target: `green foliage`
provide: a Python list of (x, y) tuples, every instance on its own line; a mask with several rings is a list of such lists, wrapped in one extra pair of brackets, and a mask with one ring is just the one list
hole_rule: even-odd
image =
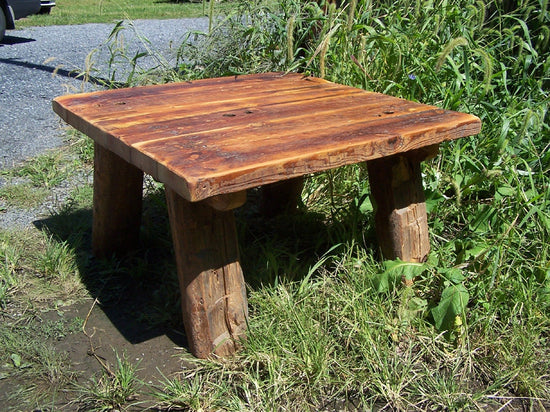
[(16, 271), (20, 257), (19, 252), (15, 246), (8, 243), (1, 232), (0, 234), (0, 308), (3, 308), (7, 303), (9, 295), (18, 284)]
[[(116, 25), (104, 46), (110, 50), (112, 71), (122, 61), (130, 74), (121, 80), (116, 72), (96, 73), (90, 60), (89, 73), (105, 78), (110, 86), (143, 84), (273, 70), (305, 72), (346, 84), (478, 115), (484, 124), (481, 135), (444, 144), (437, 158), (423, 166), (432, 245), (427, 263), (377, 262), (366, 169), (356, 165), (307, 178), (302, 200), (307, 212), (294, 218), (282, 217), (267, 224), (250, 221), (246, 211), (240, 224), (243, 266), (251, 286), (249, 332), (242, 351), (232, 360), (206, 362), (186, 371), (182, 379), (167, 378), (157, 385), (155, 397), (165, 408), (242, 410), (370, 408), (464, 410), (513, 407), (547, 410), (550, 397), (548, 337), (550, 333), (550, 141), (548, 114), (550, 17), (546, 0), (528, 0), (519, 2), (423, 0), (341, 2), (340, 8), (307, 1), (233, 1), (233, 12), (213, 21), (208, 33), (192, 33), (179, 49), (177, 66), (172, 68), (160, 55), (156, 69), (141, 69), (142, 54), (127, 56), (122, 39), (123, 29), (133, 29), (131, 24)], [(106, 376), (95, 381), (85, 400), (98, 409), (127, 406), (133, 389)], [(0, 297), (4, 305), (22, 284), (17, 275), (23, 266), (20, 250), (2, 246)], [(48, 249), (49, 239), (40, 244), (42, 258), (32, 260), (32, 268), (43, 262), (39, 274), (53, 283), (58, 273), (69, 273), (74, 267), (63, 264), (66, 244)], [(150, 243), (167, 250), (166, 227), (145, 221), (144, 231)], [(141, 263), (128, 268), (115, 260), (105, 272), (142, 275), (151, 265)], [(11, 349), (5, 362), (20, 368), (29, 362), (23, 353)], [(49, 167), (31, 172), (45, 182), (57, 181)], [(83, 159), (91, 160), (91, 146), (83, 147)], [(158, 299), (155, 310), (168, 313)], [(126, 374), (133, 382), (131, 366)], [(147, 55), (156, 54), (145, 46)]]
[(375, 289), (379, 292), (384, 292), (394, 288), (403, 281), (413, 281), (413, 279), (421, 274), (425, 271), (425, 265), (420, 263), (408, 262), (404, 262), (399, 260), (393, 261), (385, 261), (385, 271), (380, 274), (375, 280)]
[(178, 408), (178, 409), (195, 411), (204, 410), (245, 410), (244, 402), (234, 393), (230, 382), (227, 381), (225, 376), (218, 373), (216, 364), (202, 361), (195, 369), (176, 377), (172, 378), (163, 377), (159, 383), (158, 388), (155, 388), (153, 395), (158, 402), (160, 407), (170, 409)]
[[(157, 1), (153, 2), (145, 0), (104, 0), (100, 1), (88, 0), (56, 0), (56, 5), (52, 9), (50, 14), (38, 14), (16, 21), (16, 28), (35, 26), (80, 24), (91, 23), (111, 23), (121, 18), (132, 19), (163, 19), (205, 16), (205, 13), (200, 3), (185, 1)], [(222, 10), (231, 4), (228, 2), (223, 2), (217, 5)]]
[(462, 318), (469, 299), (469, 294), (464, 285), (460, 284), (456, 285), (453, 284), (446, 287), (441, 294), (441, 299), (438, 305), (432, 309), (432, 315), (434, 318), (436, 328), (440, 330), (451, 330), (462, 325)]
[(38, 258), (37, 267), (41, 274), (48, 279), (54, 279), (59, 282), (65, 282), (69, 276), (74, 275), (77, 271), (73, 252), (67, 242), (58, 242), (50, 238), (46, 243), (46, 247), (43, 253)]
[(0, 199), (6, 209), (13, 206), (19, 207), (23, 209), (27, 209), (38, 206), (44, 201), (48, 194), (48, 191), (44, 188), (37, 188), (29, 182), (22, 182), (24, 183), (9, 184), (5, 185), (0, 188)]
[(74, 376), (70, 368), (67, 354), (57, 350), (51, 342), (51, 338), (55, 339), (73, 333), (78, 329), (77, 323), (60, 317), (57, 321), (48, 321), (32, 323), (18, 322), (12, 322), (5, 318), (0, 326), (0, 379), (6, 379), (13, 376), (22, 380), (25, 396), (18, 397), (18, 393), (7, 393), (7, 398), (15, 400), (18, 407), (22, 409), (31, 409), (35, 401), (52, 395), (60, 387), (70, 382)]
[(34, 187), (51, 188), (58, 185), (68, 177), (71, 171), (72, 164), (64, 157), (62, 152), (57, 153), (51, 152), (39, 156), (19, 167), (8, 172), (13, 176), (28, 179)]
[(110, 411), (128, 407), (135, 401), (139, 389), (143, 384), (136, 375), (136, 370), (137, 366), (129, 362), (125, 357), (115, 353), (116, 361), (114, 372), (109, 369), (104, 371), (99, 379), (93, 378), (90, 382), (89, 387), (80, 387), (81, 395), (79, 401), (80, 407), (86, 410), (95, 411)]

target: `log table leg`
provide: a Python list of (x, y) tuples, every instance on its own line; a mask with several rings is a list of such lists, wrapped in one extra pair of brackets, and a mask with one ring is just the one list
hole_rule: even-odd
[(367, 162), (369, 180), (375, 208), (375, 222), (377, 235), (382, 253), (386, 259), (399, 259), (409, 262), (421, 262), (426, 261), (430, 248), (425, 198), (422, 182), (420, 162), (436, 155), (439, 146), (435, 145), (421, 149), (389, 157), (372, 160)]
[(94, 182), (92, 244), (93, 253), (98, 257), (108, 257), (115, 253), (123, 253), (136, 247), (139, 237), (142, 207), (143, 172), (139, 169), (124, 160), (112, 152), (95, 143), (94, 150)]
[(260, 212), (266, 217), (272, 217), (284, 213), (294, 212), (298, 206), (298, 200), (302, 192), (304, 185), (304, 177), (298, 177), (266, 185), (261, 188), (261, 197)]
[[(174, 246), (181, 294), (184, 324), (190, 350), (196, 357), (205, 358), (213, 353), (219, 356), (231, 355), (238, 348), (238, 340), (244, 333), (248, 314), (246, 293), (243, 275), (239, 260), (239, 254), (233, 210), (218, 211), (212, 207), (213, 202), (189, 202), (166, 186), (167, 203)], [(226, 202), (220, 202), (218, 198), (215, 204), (238, 205), (239, 201), (230, 200)], [(241, 198), (237, 193), (236, 200)]]

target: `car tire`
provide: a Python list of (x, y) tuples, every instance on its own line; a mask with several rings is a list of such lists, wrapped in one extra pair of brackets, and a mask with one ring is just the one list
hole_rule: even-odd
[(52, 7), (42, 7), (39, 12), (38, 14), (50, 14), (51, 12)]
[(5, 34), (6, 26), (6, 18), (4, 14), (4, 12), (0, 7), (0, 43), (3, 39)]

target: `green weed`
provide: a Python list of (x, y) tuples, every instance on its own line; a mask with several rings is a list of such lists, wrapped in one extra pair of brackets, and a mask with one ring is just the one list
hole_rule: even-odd
[(3, 208), (18, 207), (25, 209), (30, 209), (39, 206), (47, 197), (49, 193), (46, 188), (36, 188), (33, 184), (20, 182), (22, 183), (9, 183), (0, 187), (0, 199), (4, 204)]
[(60, 389), (74, 378), (74, 374), (71, 370), (67, 355), (57, 350), (51, 342), (77, 331), (77, 325), (72, 321), (68, 321), (62, 318), (57, 321), (37, 322), (31, 323), (26, 316), (22, 316), (16, 321), (5, 319), (0, 328), (0, 360), (2, 364), (0, 368), (0, 374), (5, 378), (18, 379), (24, 382), (19, 389), (26, 395), (24, 397), (18, 392), (7, 394), (7, 399), (16, 404), (21, 408), (31, 408), (36, 405), (57, 397)]
[[(233, 2), (233, 11), (213, 23), (208, 33), (196, 33), (180, 46), (177, 67), (168, 67), (161, 58), (154, 71), (139, 72), (141, 55), (126, 56), (120, 33), (132, 24), (117, 25), (104, 46), (129, 66), (131, 75), (121, 83), (131, 85), (273, 70), (307, 72), (334, 81), (478, 115), (484, 123), (481, 135), (442, 145), (439, 156), (423, 166), (433, 250), (427, 263), (379, 262), (372, 227), (372, 212), (365, 166), (347, 167), (306, 178), (300, 214), (262, 221), (252, 208), (238, 212), (243, 265), (249, 284), (250, 319), (247, 338), (235, 359), (210, 361), (157, 383), (154, 396), (163, 408), (246, 410), (311, 410), (349, 408), (472, 410), (509, 407), (542, 410), (549, 408), (550, 254), (550, 157), (548, 107), (550, 18), (546, 1), (499, 2), (459, 1), (352, 1), (325, 8), (316, 2), (280, 1)], [(89, 227), (89, 214), (73, 229), (65, 218), (91, 202), (89, 188), (72, 196), (73, 200), (57, 213), (60, 239), (47, 237), (28, 246), (39, 259), (24, 254), (20, 244), (0, 250), (4, 261), (3, 302), (8, 302), (28, 279), (29, 266), (51, 284), (74, 271), (71, 245), (79, 245)], [(88, 270), (87, 286), (116, 294), (117, 288), (96, 274), (132, 277), (142, 290), (151, 273), (173, 273), (170, 258), (162, 189), (149, 181), (150, 202), (145, 209), (143, 232), (147, 255), (101, 263)], [(80, 399), (91, 408), (105, 409), (130, 405), (140, 388), (131, 364), (119, 358), (117, 370), (94, 381)], [(148, 301), (154, 308), (139, 315), (153, 322), (176, 315), (173, 277)], [(30, 172), (51, 187), (57, 179), (49, 167)], [(22, 365), (29, 360), (13, 350), (5, 360)], [(90, 163), (92, 148), (84, 143), (82, 160)], [(119, 82), (113, 72), (102, 77)], [(412, 286), (405, 286), (401, 279), (413, 280)]]
[(39, 156), (19, 167), (11, 170), (10, 169), (9, 174), (16, 177), (27, 179), (35, 187), (49, 189), (59, 184), (68, 178), (71, 172), (72, 163), (68, 162), (63, 152), (50, 152)]
[(94, 157), (94, 141), (83, 134), (71, 128), (66, 133), (69, 146), (73, 152), (77, 154), (79, 160), (86, 165), (92, 165)]
[(91, 411), (105, 411), (118, 410), (129, 406), (136, 401), (139, 388), (144, 385), (138, 378), (136, 374), (136, 367), (126, 359), (127, 358), (116, 353), (116, 364), (114, 370), (108, 369), (104, 371), (99, 379), (93, 377), (90, 381), (89, 386), (78, 388), (81, 393), (78, 402), (79, 408), (83, 408)]
[(179, 408), (191, 410), (242, 410), (245, 406), (244, 402), (235, 395), (232, 390), (231, 384), (225, 380), (225, 376), (219, 374), (216, 366), (204, 361), (204, 365), (199, 366), (198, 370), (192, 370), (187, 372), (183, 372), (181, 376), (170, 378), (164, 377), (158, 384), (153, 393), (153, 397), (157, 400), (157, 406), (161, 408)]
[(50, 238), (46, 242), (46, 246), (44, 252), (38, 257), (37, 268), (44, 277), (50, 280), (54, 279), (59, 282), (66, 282), (68, 277), (74, 275), (77, 269), (75, 264), (74, 257), (69, 245), (65, 242), (57, 242)]
[(14, 291), (18, 284), (17, 271), (20, 258), (19, 252), (15, 246), (8, 243), (8, 240), (0, 232), (0, 308), (3, 308), (7, 302), (10, 294)]

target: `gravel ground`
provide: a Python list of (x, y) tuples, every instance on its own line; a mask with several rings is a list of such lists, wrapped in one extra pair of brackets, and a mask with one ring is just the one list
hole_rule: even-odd
[[(75, 72), (84, 69), (86, 57), (92, 50), (99, 48), (94, 58), (97, 77), (105, 76), (109, 54), (106, 48), (100, 46), (105, 43), (115, 24), (86, 24), (74, 26), (35, 27), (22, 30), (9, 31), (0, 46), (0, 170), (10, 168), (49, 149), (60, 147), (65, 143), (64, 136), (65, 125), (51, 109), (51, 99), (62, 94), (98, 89), (96, 85), (75, 78)], [(134, 22), (135, 30), (128, 28), (123, 32), (124, 44), (130, 56), (146, 48), (139, 37), (147, 37), (151, 48), (170, 62), (174, 62), (175, 50), (186, 38), (189, 32), (205, 32), (208, 27), (208, 20), (204, 19), (140, 20)], [(75, 176), (74, 180), (56, 188), (40, 206), (30, 209), (6, 206), (0, 198), (0, 228), (25, 228), (47, 215), (60, 204), (74, 187), (85, 183), (89, 176)], [(118, 66), (117, 73), (123, 78), (128, 66)], [(141, 60), (144, 65), (157, 66), (154, 60)], [(7, 183), (0, 175), (0, 189)]]
[[(9, 31), (0, 46), (0, 169), (8, 168), (47, 149), (57, 147), (63, 144), (62, 126), (58, 118), (51, 109), (51, 101), (54, 97), (70, 92), (89, 90), (94, 86), (74, 78), (71, 72), (85, 68), (85, 56), (105, 42), (115, 24), (84, 24), (86, 25), (66, 26), (36, 27), (20, 30)], [(190, 31), (206, 31), (208, 27), (208, 20), (204, 18), (194, 19), (148, 20), (139, 20), (134, 22), (136, 30), (128, 29), (124, 31), (124, 45), (132, 56), (137, 50), (146, 50), (136, 33), (148, 39), (151, 43), (151, 47), (172, 62), (175, 54), (174, 47), (178, 47)], [(95, 56), (96, 68), (105, 70), (109, 54), (104, 47)], [(122, 75), (126, 68), (121, 66), (118, 71)], [(151, 61), (147, 64), (155, 65), (155, 61)]]

